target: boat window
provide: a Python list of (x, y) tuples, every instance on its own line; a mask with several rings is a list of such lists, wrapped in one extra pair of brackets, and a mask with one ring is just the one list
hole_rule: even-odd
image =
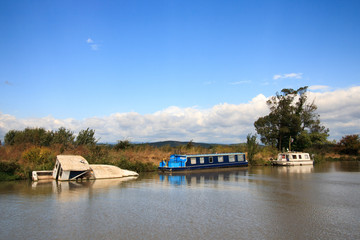
[(305, 154), (305, 159), (309, 159), (309, 155), (307, 154)]
[(218, 156), (218, 162), (223, 162), (223, 156)]
[(282, 155), (282, 159), (285, 159), (285, 155)]
[(234, 162), (235, 160), (235, 159), (234, 155), (230, 155), (229, 158), (229, 162)]
[(238, 161), (244, 161), (245, 159), (244, 160), (244, 155), (238, 155)]
[(191, 164), (196, 164), (196, 158), (191, 158)]
[(297, 155), (292, 155), (293, 160), (294, 159), (297, 159)]
[(299, 155), (299, 159), (302, 159), (302, 157), (303, 156)]
[(213, 163), (213, 157), (209, 157), (209, 163)]
[(200, 164), (204, 164), (204, 157), (200, 157)]

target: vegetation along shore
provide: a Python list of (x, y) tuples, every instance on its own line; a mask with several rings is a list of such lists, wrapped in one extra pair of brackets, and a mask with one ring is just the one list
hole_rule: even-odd
[[(246, 143), (238, 144), (202, 144), (191, 141), (187, 142), (176, 142), (172, 141), (152, 143), (136, 144), (126, 140), (120, 140), (115, 144), (99, 144), (95, 137), (95, 130), (91, 129), (81, 130), (76, 137), (71, 130), (61, 127), (56, 131), (52, 131), (41, 128), (26, 128), (22, 130), (9, 130), (4, 137), (4, 144), (0, 144), (0, 180), (28, 179), (32, 170), (52, 170), (57, 154), (74, 154), (83, 156), (91, 164), (109, 164), (138, 172), (147, 172), (156, 170), (159, 162), (168, 158), (172, 154), (188, 154), (245, 152), (250, 165), (268, 165), (270, 159), (276, 157), (278, 152), (287, 150), (308, 152), (314, 155), (315, 163), (334, 160), (341, 161), (346, 160), (359, 161), (360, 138), (358, 134), (347, 135), (337, 142), (327, 140), (329, 131), (320, 121), (320, 117), (316, 112), (317, 107), (314, 102), (309, 103), (306, 96), (307, 87), (303, 87), (296, 90), (290, 89), (284, 89), (271, 98), (267, 102), (270, 111), (268, 115), (259, 118), (254, 123), (257, 134), (248, 134)], [(258, 143), (258, 136), (262, 145)]]

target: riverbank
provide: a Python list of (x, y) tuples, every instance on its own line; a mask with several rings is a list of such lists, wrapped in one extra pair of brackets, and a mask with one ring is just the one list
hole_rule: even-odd
[(160, 160), (168, 159), (170, 155), (175, 153), (182, 154), (208, 153), (223, 152), (236, 152), (245, 150), (242, 145), (233, 145), (229, 146), (219, 145), (215, 145), (207, 148), (199, 146), (182, 145), (173, 147), (168, 145), (158, 147), (147, 144), (132, 144), (129, 143), (121, 145), (108, 145), (104, 144), (96, 145), (83, 145), (79, 146), (73, 145), (64, 145), (58, 144), (47, 147), (43, 147), (26, 144), (4, 146), (0, 147), (0, 180), (9, 180), (26, 179), (30, 178), (30, 173), (35, 170), (52, 170), (54, 166), (57, 154), (68, 154), (81, 155), (91, 164), (108, 164), (117, 166), (121, 168), (139, 172), (147, 172), (156, 171)]
[[(108, 164), (117, 166), (123, 169), (135, 171), (139, 173), (156, 171), (160, 160), (168, 159), (171, 154), (202, 154), (209, 153), (246, 152), (246, 147), (244, 144), (232, 145), (215, 145), (208, 147), (185, 145), (177, 146), (173, 147), (168, 145), (158, 147), (145, 144), (132, 144), (128, 143), (119, 148), (113, 145), (94, 145), (90, 146), (60, 145), (55, 145), (48, 147), (40, 147), (27, 144), (19, 145), (4, 146), (0, 147), (0, 180), (7, 180), (29, 179), (33, 170), (52, 170), (54, 166), (57, 154), (70, 154), (81, 155), (91, 164)], [(259, 166), (270, 165), (270, 159), (276, 157), (278, 153), (276, 149), (269, 147), (263, 147), (255, 154), (253, 162), (249, 163), (253, 166)], [(360, 157), (356, 157), (312, 150), (310, 152), (315, 154), (315, 163), (319, 163), (325, 161), (359, 161)]]

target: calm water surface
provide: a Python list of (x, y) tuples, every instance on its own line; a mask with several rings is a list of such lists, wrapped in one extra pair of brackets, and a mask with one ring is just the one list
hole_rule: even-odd
[(0, 182), (0, 239), (360, 239), (360, 166), (358, 162), (336, 162), (308, 167), (260, 167), (229, 169), (210, 172), (201, 172), (178, 175), (161, 175), (157, 173), (144, 175), (136, 179), (101, 180), (85, 182)]

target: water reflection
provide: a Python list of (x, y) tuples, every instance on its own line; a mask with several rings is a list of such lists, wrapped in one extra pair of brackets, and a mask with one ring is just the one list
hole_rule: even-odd
[(0, 182), (0, 214), (5, 217), (0, 218), (0, 239), (47, 239), (187, 239), (191, 238), (200, 239), (360, 239), (359, 225), (360, 207), (359, 199), (360, 195), (360, 175), (359, 162), (350, 163), (328, 163), (311, 166), (291, 167), (255, 167), (166, 174), (153, 173), (142, 174), (136, 179), (119, 179), (76, 182)]
[(129, 181), (137, 179), (137, 176), (133, 177), (128, 177), (113, 179), (92, 180), (86, 181), (66, 181), (64, 182), (51, 180), (47, 181), (46, 180), (42, 181), (34, 182), (31, 185), (31, 191), (27, 193), (31, 195), (55, 195), (59, 201), (71, 201), (76, 200), (81, 197), (87, 194), (90, 195), (94, 193), (94, 192), (98, 193), (108, 191), (112, 188), (120, 187), (125, 183)]
[(224, 169), (202, 170), (195, 171), (179, 172), (163, 173), (159, 173), (159, 178), (160, 182), (161, 182), (173, 185), (188, 185), (186, 186), (195, 185), (203, 185), (211, 182), (215, 183), (226, 181), (232, 181), (237, 182), (240, 178), (248, 175), (248, 168), (226, 168)]

